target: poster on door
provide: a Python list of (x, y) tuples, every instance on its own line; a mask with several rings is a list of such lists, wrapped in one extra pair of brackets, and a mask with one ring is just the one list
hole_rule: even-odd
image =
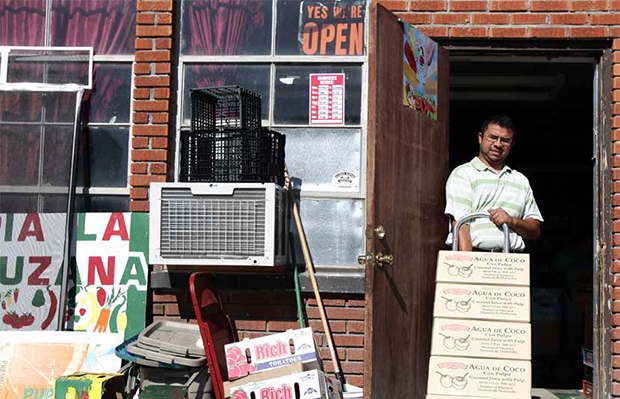
[(344, 125), (345, 99), (345, 73), (335, 73), (333, 74), (310, 74), (310, 113), (310, 125)]
[(404, 23), (404, 44), (403, 67), (403, 104), (414, 109), (437, 121), (438, 89), (438, 52), (437, 43), (416, 29), (411, 25)]

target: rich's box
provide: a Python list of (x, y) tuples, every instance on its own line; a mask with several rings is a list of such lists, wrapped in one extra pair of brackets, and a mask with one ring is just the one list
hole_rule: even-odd
[(326, 375), (321, 370), (313, 370), (305, 372), (296, 373), (277, 378), (264, 380), (237, 387), (230, 392), (230, 399), (247, 399), (251, 398), (262, 399), (293, 399), (297, 398), (310, 399), (342, 399), (342, 387), (339, 381)]
[(527, 361), (449, 357), (431, 356), (429, 365), (428, 394), (458, 396), (471, 396), (493, 398), (531, 398), (531, 363)]
[[(463, 396), (443, 395), (426, 395), (426, 399), (469, 399), (467, 398), (476, 399), (488, 399), (490, 398), (484, 397), (467, 397)], [(528, 398), (523, 398), (526, 399), (530, 399)]]
[(448, 356), (531, 360), (531, 327), (529, 323), (494, 322), (477, 320), (434, 318), (431, 355)]
[(529, 254), (520, 254), (491, 252), (487, 253), (481, 252), (469, 252), (439, 251), (437, 265), (436, 282), (455, 282), (473, 284), (486, 284), (530, 286), (530, 261)]
[(530, 322), (530, 287), (478, 285), (451, 283), (437, 283), (434, 307), (434, 317), (513, 321)]
[(224, 381), (223, 384), (224, 392), (227, 397), (238, 387), (252, 383), (259, 382), (265, 380), (286, 376), (292, 374), (311, 370), (306, 363), (294, 363), (289, 365), (269, 370), (259, 373), (250, 374), (232, 381)]
[(296, 330), (291, 330), (281, 333), (254, 339), (246, 339), (242, 341), (225, 345), (229, 381), (254, 373), (258, 373), (296, 363), (305, 363), (308, 369), (322, 369), (322, 365), (313, 336), (312, 330), (310, 327)]

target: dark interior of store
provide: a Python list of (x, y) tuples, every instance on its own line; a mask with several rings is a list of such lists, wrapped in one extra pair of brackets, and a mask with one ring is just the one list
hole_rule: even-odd
[(452, 57), (450, 66), (450, 169), (469, 161), (478, 153), (477, 134), (484, 119), (491, 114), (507, 114), (514, 119), (517, 131), (514, 146), (506, 164), (525, 174), (530, 181), (538, 205), (545, 220), (541, 227), (542, 235), (539, 240), (526, 242), (531, 261), (532, 383), (535, 388), (580, 389), (589, 371), (582, 362), (582, 347), (592, 349), (593, 241), (595, 217), (593, 206), (594, 162), (593, 158), (594, 138), (593, 126), (594, 114), (593, 85), (595, 64), (586, 60), (535, 58), (516, 61)]

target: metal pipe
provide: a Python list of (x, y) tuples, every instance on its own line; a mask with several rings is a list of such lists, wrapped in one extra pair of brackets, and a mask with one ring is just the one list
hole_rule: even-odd
[[(461, 225), (469, 220), (483, 217), (490, 218), (490, 215), (486, 212), (473, 212), (465, 215), (458, 220), (455, 224), (453, 228), (453, 236), (452, 251), (458, 251), (458, 232)], [(510, 239), (509, 234), (510, 230), (508, 225), (505, 223), (502, 225), (504, 234), (504, 245), (503, 252), (506, 253), (510, 252)]]

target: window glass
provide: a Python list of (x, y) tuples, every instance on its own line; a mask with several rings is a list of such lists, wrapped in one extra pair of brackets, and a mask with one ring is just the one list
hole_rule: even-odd
[(46, 2), (39, 0), (3, 0), (0, 4), (0, 46), (43, 46), (45, 42), (45, 24)]
[(191, 64), (185, 66), (185, 77), (183, 107), (183, 125), (189, 125), (191, 113), (190, 102), (190, 89), (194, 88), (231, 85), (239, 85), (262, 96), (262, 118), (265, 124), (268, 119), (269, 111), (269, 89), (270, 67), (268, 64), (211, 64), (207, 65)]
[[(0, 124), (0, 186), (4, 185), (25, 186), (37, 186), (39, 171), (40, 129), (40, 125), (7, 124)], [(0, 196), (6, 195), (3, 192)]]
[(130, 119), (131, 75), (131, 64), (107, 63), (98, 63), (95, 67), (93, 90), (90, 93), (88, 105), (88, 119), (90, 123), (129, 123)]
[(364, 39), (366, 2), (362, 0), (282, 0), (277, 2), (276, 47), (276, 55), (295, 55), (328, 56), (339, 55), (343, 56), (352, 55), (361, 55), (365, 53)]
[(289, 171), (293, 177), (301, 180), (301, 191), (359, 191), (361, 157), (360, 159), (361, 133), (360, 129), (310, 128), (297, 128), (293, 129), (275, 128), (279, 132), (286, 134), (286, 155)]
[(37, 206), (38, 202), (37, 195), (30, 195), (19, 193), (20, 194), (5, 193), (0, 194), (0, 213), (30, 213), (37, 212)]
[(310, 74), (329, 73), (345, 73), (345, 103), (344, 108), (346, 125), (355, 125), (360, 124), (361, 103), (361, 66), (355, 65), (313, 64), (309, 65), (302, 64), (276, 65), (274, 110), (274, 124), (309, 124), (309, 110)]
[(129, 205), (130, 201), (128, 196), (95, 195), (76, 195), (75, 212), (129, 212)]
[(182, 54), (187, 55), (266, 55), (271, 53), (272, 0), (187, 0), (182, 3)]
[(73, 125), (48, 125), (44, 127), (43, 168), (43, 186), (68, 186), (71, 169), (71, 157), (73, 145)]
[(41, 117), (43, 93), (25, 92), (20, 92), (0, 91), (0, 121), (5, 122), (33, 122), (40, 121)]
[(76, 107), (76, 93), (72, 92), (48, 92), (44, 94), (45, 114), (45, 118), (47, 122), (52, 122), (65, 123), (73, 125), (75, 119)]
[(134, 49), (136, 22), (136, 5), (135, 1), (117, 0), (52, 0), (51, 40), (52, 46), (79, 47), (94, 47), (95, 54), (134, 54)]
[[(78, 186), (95, 187), (127, 187), (128, 151), (129, 127), (122, 127), (100, 126), (98, 127), (89, 127), (86, 132), (86, 137), (83, 138), (84, 142), (82, 159), (82, 163), (79, 164), (78, 181)], [(89, 162), (84, 162), (87, 158)]]
[(68, 197), (67, 193), (60, 195), (42, 195), (42, 212), (47, 213), (67, 213)]
[(39, 62), (31, 62), (32, 58), (40, 56), (42, 52), (34, 50), (12, 50), (9, 54), (8, 59), (7, 82), (10, 83), (22, 82), (35, 83), (43, 83), (44, 79), (44, 64)]

